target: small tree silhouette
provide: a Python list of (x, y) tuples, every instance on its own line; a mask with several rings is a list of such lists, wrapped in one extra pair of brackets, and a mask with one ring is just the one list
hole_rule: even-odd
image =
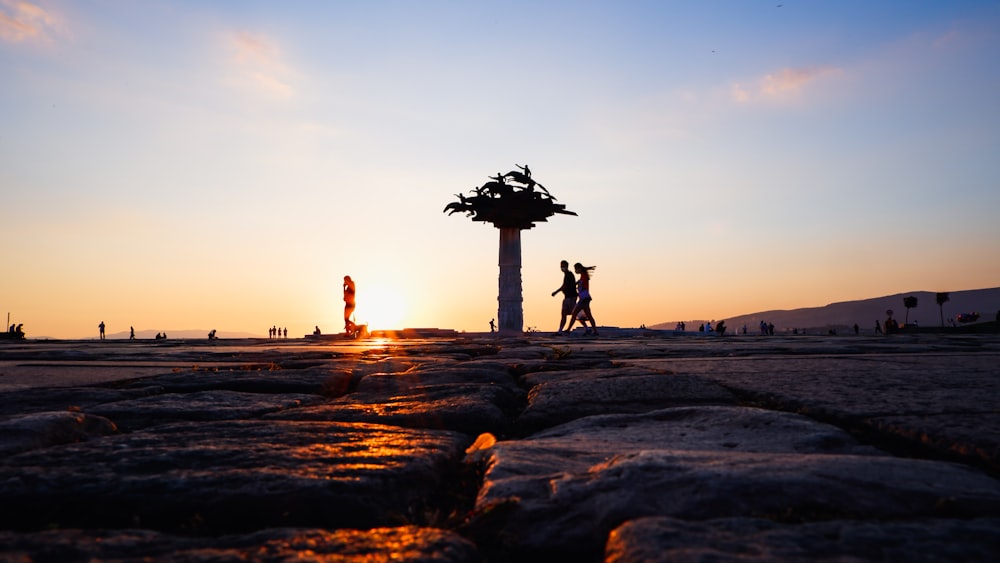
[(911, 308), (916, 308), (918, 304), (918, 298), (915, 296), (909, 296), (903, 298), (904, 307), (906, 307), (906, 315), (904, 321), (904, 326), (908, 324), (908, 313)]
[(936, 294), (936, 302), (939, 306), (940, 314), (941, 326), (944, 327), (943, 312), (943, 304), (950, 300), (950, 294), (947, 292), (941, 292)]

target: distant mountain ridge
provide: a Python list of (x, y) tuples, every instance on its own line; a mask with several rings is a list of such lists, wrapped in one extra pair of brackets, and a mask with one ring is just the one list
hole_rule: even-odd
[[(730, 330), (739, 330), (745, 323), (751, 332), (756, 330), (761, 321), (775, 324), (776, 331), (846, 329), (857, 323), (862, 329), (869, 330), (874, 328), (876, 320), (883, 323), (887, 316), (886, 311), (892, 309), (894, 318), (902, 324), (907, 318), (907, 311), (902, 299), (912, 296), (917, 298), (917, 306), (909, 310), (908, 321), (926, 327), (941, 325), (940, 308), (936, 302), (937, 292), (914, 291), (869, 299), (834, 303), (820, 307), (801, 308), (792, 310), (772, 310), (711, 320), (717, 322), (723, 319)], [(944, 323), (950, 326), (958, 313), (980, 313), (980, 322), (996, 320), (1000, 307), (1000, 287), (949, 292), (949, 300), (943, 305)], [(708, 319), (686, 320), (688, 330), (697, 330), (699, 324), (710, 321)], [(659, 329), (675, 329), (677, 320), (650, 326)]]

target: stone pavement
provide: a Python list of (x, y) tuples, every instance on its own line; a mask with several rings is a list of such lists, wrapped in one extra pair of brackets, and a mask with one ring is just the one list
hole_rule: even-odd
[(676, 336), (669, 332), (608, 330), (600, 338), (539, 334), (509, 340), (483, 335), (401, 340), (326, 341), (0, 342), (0, 561), (551, 561), (733, 561), (737, 560), (990, 561), (1000, 560), (1000, 335), (899, 335), (887, 338), (836, 337)]

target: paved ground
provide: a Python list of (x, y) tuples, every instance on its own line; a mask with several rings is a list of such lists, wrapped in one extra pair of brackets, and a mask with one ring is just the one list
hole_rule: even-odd
[(321, 553), (353, 560), (467, 561), (543, 560), (556, 557), (595, 561), (716, 560), (799, 560), (826, 557), (862, 560), (996, 560), (1000, 553), (1000, 334), (910, 334), (885, 338), (836, 336), (734, 337), (677, 336), (665, 331), (606, 331), (598, 338), (535, 333), (511, 340), (481, 334), (413, 340), (309, 341), (31, 341), (0, 344), (0, 493), (0, 560), (168, 559), (180, 552), (185, 560), (278, 559)]

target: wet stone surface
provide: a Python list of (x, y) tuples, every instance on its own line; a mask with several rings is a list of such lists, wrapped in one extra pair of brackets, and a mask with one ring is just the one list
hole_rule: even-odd
[(534, 561), (925, 560), (996, 561), (1000, 546), (1000, 335), (921, 335), (886, 338), (826, 337), (698, 337), (646, 331), (626, 336), (534, 335), (512, 340), (478, 336), (392, 341), (175, 341), (165, 344), (114, 342), (23, 342), (0, 345), (0, 559), (30, 561), (155, 560), (214, 561)]

